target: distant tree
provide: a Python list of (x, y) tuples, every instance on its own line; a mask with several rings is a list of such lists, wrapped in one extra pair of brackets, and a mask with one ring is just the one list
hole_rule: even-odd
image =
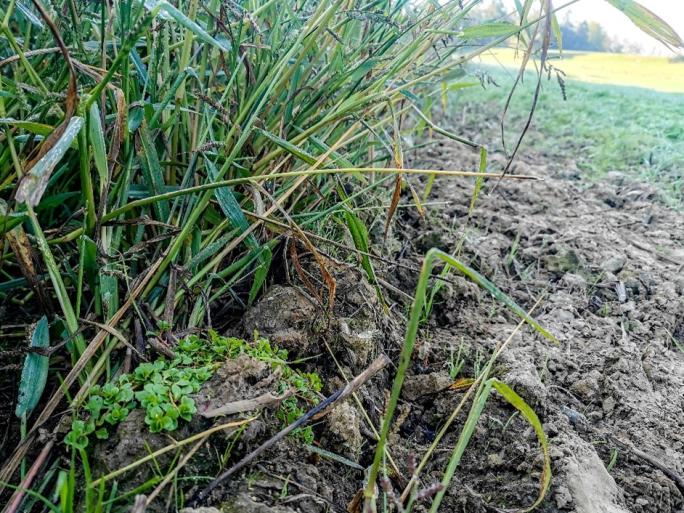
[(567, 18), (561, 24), (561, 28), (564, 48), (570, 50), (605, 52), (619, 52), (623, 50), (622, 46), (610, 38), (600, 23), (583, 21), (577, 24), (573, 23)]
[(493, 1), (481, 3), (472, 10), (470, 18), (475, 24), (494, 21), (504, 21), (507, 17), (509, 13), (502, 0), (491, 0)]

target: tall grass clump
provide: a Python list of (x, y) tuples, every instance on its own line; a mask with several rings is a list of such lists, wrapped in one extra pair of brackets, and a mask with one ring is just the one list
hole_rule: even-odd
[[(457, 143), (475, 146), (467, 137), (436, 128), (425, 106), (451, 84), (457, 83), (469, 59), (514, 36), (532, 53), (536, 26), (543, 26), (543, 47), (548, 47), (553, 25), (551, 1), (521, 3), (516, 22), (468, 27), (468, 13), (480, 0), (436, 2), (332, 0), (246, 0), (120, 0), (93, 2), (7, 0), (0, 7), (0, 296), (7, 315), (24, 320), (26, 333), (33, 333), (31, 322), (48, 315), (50, 347), (43, 354), (67, 367), (59, 388), (30, 416), (23, 441), (0, 470), (0, 482), (10, 481), (32, 441), (66, 396), (78, 407), (90, 386), (117, 374), (122, 358), (116, 358), (137, 330), (162, 344), (174, 340), (174, 334), (211, 324), (211, 312), (232, 302), (239, 308), (253, 301), (262, 289), (278, 250), (309, 251), (322, 272), (321, 303), (331, 303), (336, 285), (308, 234), (345, 224), (360, 254), (368, 255), (370, 240), (362, 219), (353, 212), (359, 201), (377, 193), (393, 197), (388, 223), (404, 179), (413, 174), (459, 174), (404, 168), (402, 131), (426, 123)], [(359, 260), (372, 282), (374, 278), (372, 263), (366, 255)], [(649, 28), (666, 39), (658, 25)]]

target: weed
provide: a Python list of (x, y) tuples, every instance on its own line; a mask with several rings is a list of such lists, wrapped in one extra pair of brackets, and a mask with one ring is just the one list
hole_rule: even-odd
[[(313, 373), (301, 373), (288, 366), (286, 350), (273, 348), (267, 339), (258, 338), (253, 345), (239, 338), (226, 337), (210, 332), (208, 341), (194, 335), (179, 341), (173, 359), (161, 358), (153, 362), (139, 364), (133, 373), (120, 375), (115, 381), (91, 387), (81, 415), (75, 418), (64, 442), (78, 450), (86, 449), (91, 434), (101, 440), (109, 437), (109, 429), (125, 420), (133, 409), (140, 408), (145, 411), (145, 422), (152, 433), (177, 430), (180, 421), (189, 421), (196, 412), (196, 406), (191, 396), (199, 391), (203, 383), (210, 379), (221, 362), (245, 354), (261, 361), (268, 362), (271, 367), (279, 370), (281, 377), (278, 387), (278, 394), (293, 387), (297, 394), (284, 400), (276, 412), (276, 417), (286, 425), (291, 423), (307, 411), (300, 403), (303, 399), (306, 404), (316, 404), (321, 387), (320, 377)], [(313, 442), (313, 431), (308, 427), (294, 432), (295, 437), (309, 444)]]

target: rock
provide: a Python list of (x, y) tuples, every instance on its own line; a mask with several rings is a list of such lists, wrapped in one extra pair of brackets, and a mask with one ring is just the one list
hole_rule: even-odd
[(259, 302), (246, 312), (243, 320), (245, 329), (250, 336), (255, 330), (262, 336), (266, 337), (275, 345), (297, 353), (305, 352), (313, 338), (313, 324), (318, 317), (317, 308), (313, 300), (299, 289), (294, 287), (274, 286)]
[(214, 507), (202, 507), (192, 508), (189, 507), (181, 509), (179, 513), (220, 513), (222, 512), (218, 509)]
[(600, 265), (601, 269), (607, 273), (616, 274), (620, 272), (624, 267), (626, 263), (626, 257), (622, 255), (615, 255), (604, 260)]
[(568, 323), (574, 320), (575, 316), (572, 312), (566, 309), (559, 308), (552, 311), (550, 316), (559, 322), (564, 323)]
[(198, 393), (193, 396), (199, 414), (219, 408), (227, 404), (247, 399), (252, 399), (269, 392), (277, 393), (278, 381), (278, 376), (274, 374), (269, 364), (265, 362), (243, 354), (232, 360), (226, 360), (216, 371), (210, 380), (206, 382)]
[(345, 450), (345, 454), (356, 461), (361, 452), (361, 447), (363, 439), (360, 431), (361, 417), (357, 410), (351, 402), (346, 401), (334, 408), (326, 418), (329, 432), (336, 437), (341, 440)]
[(574, 453), (567, 458), (564, 468), (566, 475), (565, 482), (573, 502), (576, 513), (627, 513), (628, 510), (619, 504), (619, 490), (613, 478), (607, 471), (603, 463), (593, 449), (578, 445)]
[(612, 396), (610, 396), (603, 400), (602, 407), (604, 414), (608, 415), (614, 411), (616, 404), (616, 399)]
[(557, 487), (554, 496), (555, 501), (558, 509), (567, 509), (572, 503), (572, 496), (569, 489), (565, 486), (562, 485)]
[(452, 383), (450, 376), (444, 372), (432, 372), (434, 373), (410, 376), (406, 378), (402, 391), (402, 397), (408, 401), (413, 401), (422, 396), (439, 392), (449, 387)]
[(492, 467), (499, 467), (503, 466), (505, 462), (503, 457), (502, 454), (498, 453), (492, 453), (487, 456), (488, 465)]
[(547, 390), (540, 378), (539, 373), (532, 360), (525, 358), (524, 352), (514, 347), (513, 349), (501, 355), (501, 362), (509, 368), (504, 377), (504, 381), (518, 393), (529, 405), (538, 410), (543, 410), (547, 395)]

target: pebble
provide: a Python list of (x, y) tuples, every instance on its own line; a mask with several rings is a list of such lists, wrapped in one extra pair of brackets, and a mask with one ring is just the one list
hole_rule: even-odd
[(626, 263), (626, 257), (619, 255), (615, 255), (603, 261), (600, 266), (602, 270), (613, 274), (617, 274), (622, 270)]

